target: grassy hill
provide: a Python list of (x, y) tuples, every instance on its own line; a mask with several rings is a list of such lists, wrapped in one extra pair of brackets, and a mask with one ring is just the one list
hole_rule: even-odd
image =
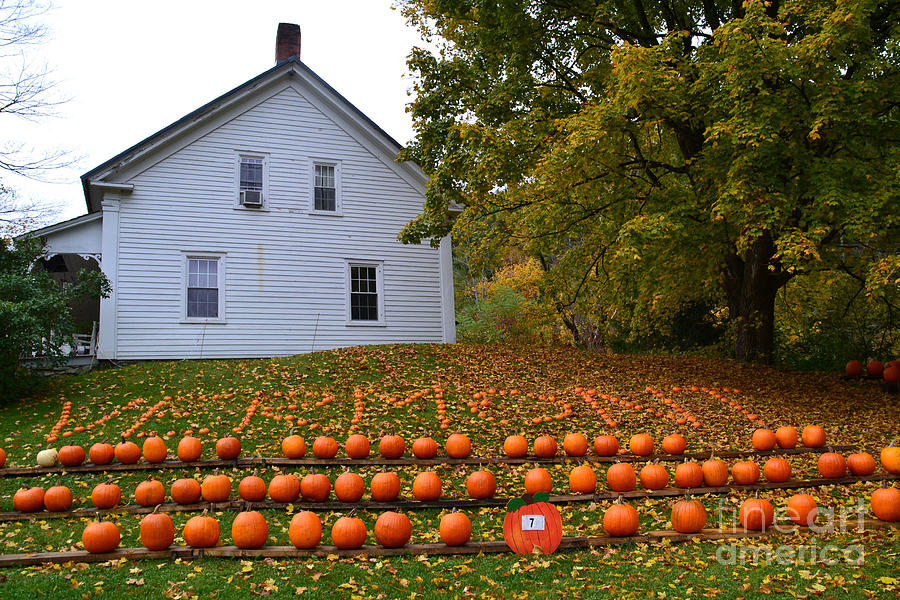
[[(768, 426), (820, 424), (826, 428), (829, 444), (855, 444), (875, 455), (891, 439), (900, 437), (900, 404), (869, 381), (843, 381), (837, 374), (788, 372), (701, 358), (607, 356), (551, 347), (404, 345), (345, 349), (271, 360), (190, 361), (135, 364), (54, 380), (42, 394), (0, 407), (0, 445), (8, 454), (7, 466), (32, 466), (38, 450), (70, 443), (88, 447), (99, 440), (114, 443), (124, 433), (139, 444), (150, 434), (161, 435), (172, 453), (179, 439), (188, 432), (204, 441), (204, 458), (212, 457), (215, 440), (229, 434), (240, 437), (244, 456), (280, 456), (282, 439), (293, 429), (311, 446), (316, 435), (329, 435), (342, 444), (351, 433), (364, 433), (373, 443), (392, 430), (404, 437), (408, 450), (416, 437), (428, 435), (442, 444), (451, 432), (464, 432), (473, 440), (473, 456), (500, 456), (506, 436), (520, 430), (530, 441), (546, 433), (561, 442), (566, 433), (614, 434), (624, 446), (633, 433), (649, 433), (657, 442), (673, 431), (683, 434), (689, 452), (748, 450), (752, 431), (762, 422)], [(795, 594), (843, 597), (896, 596), (900, 534), (896, 529), (876, 532), (797, 535), (763, 543), (837, 548), (837, 564), (721, 564), (715, 559), (724, 542), (609, 547), (537, 556), (418, 557), (279, 560), (210, 559), (0, 569), (0, 598), (121, 596), (128, 593), (175, 598), (315, 595), (322, 598), (383, 597), (721, 597)], [(78, 549), (85, 519), (0, 522), (0, 553)], [(75, 507), (90, 506), (90, 490), (109, 476), (100, 473), (21, 479), (0, 479), (0, 510), (12, 511), (12, 495), (23, 482), (49, 487), (60, 481), (75, 492)], [(561, 506), (565, 536), (602, 534), (602, 516), (610, 502)], [(820, 487), (809, 491), (822, 506), (855, 508), (858, 497), (867, 498), (877, 483)], [(642, 530), (669, 529), (670, 498), (636, 501)], [(503, 508), (483, 508), (471, 511), (475, 539), (502, 539)], [(414, 542), (438, 542), (439, 510), (410, 511)], [(496, 465), (499, 497), (520, 495), (527, 465)], [(443, 481), (444, 498), (465, 498), (466, 467), (445, 465), (434, 468)], [(266, 510), (271, 544), (286, 545), (290, 510)], [(137, 515), (122, 514), (115, 519), (123, 533), (122, 546), (140, 546)], [(127, 504), (146, 473), (113, 474)], [(815, 456), (790, 457), (794, 477), (817, 477)], [(556, 492), (567, 492), (571, 463), (549, 466)], [(395, 468), (404, 484), (401, 496), (409, 498), (418, 466)], [(167, 487), (178, 477), (203, 477), (207, 471), (162, 471), (156, 475)], [(839, 550), (860, 546), (866, 551), (864, 565), (845, 563)], [(219, 513), (223, 543), (230, 543), (231, 512)], [(780, 509), (793, 491), (773, 490), (764, 494)], [(324, 513), (323, 543), (330, 543), (329, 530), (338, 513)], [(175, 513), (176, 544), (184, 543), (179, 531), (191, 514)], [(710, 525), (720, 496), (701, 497), (711, 514)], [(235, 486), (250, 470), (226, 469)], [(747, 494), (731, 493), (724, 506), (735, 508)], [(380, 467), (357, 468), (367, 483)], [(727, 541), (752, 551), (760, 540)], [(362, 514), (366, 523), (370, 533), (377, 514)], [(600, 488), (605, 488), (604, 467), (596, 466)], [(268, 481), (278, 470), (273, 468), (259, 474)]]

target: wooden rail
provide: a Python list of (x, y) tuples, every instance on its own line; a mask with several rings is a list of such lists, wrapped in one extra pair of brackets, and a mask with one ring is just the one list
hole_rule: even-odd
[[(46, 552), (0, 555), (0, 567), (7, 567), (72, 562), (76, 563), (103, 562), (123, 559), (132, 560), (156, 559), (160, 560), (195, 559), (206, 557), (237, 558), (302, 558), (335, 555), (344, 557), (361, 555), (380, 556), (415, 555), (423, 554), (436, 555), (457, 555), (487, 553), (505, 553), (511, 551), (504, 541), (476, 541), (460, 546), (448, 546), (444, 544), (409, 544), (401, 548), (390, 549), (379, 546), (366, 545), (356, 550), (342, 550), (332, 546), (318, 546), (314, 549), (302, 550), (289, 546), (267, 546), (257, 549), (240, 549), (234, 546), (219, 546), (202, 550), (179, 546), (160, 551), (153, 551), (142, 548), (122, 548), (106, 554), (91, 554), (83, 551), (65, 552)], [(559, 549), (574, 549), (619, 544), (644, 543), (681, 542), (693, 540), (704, 541), (738, 538), (761, 537), (768, 535), (792, 535), (795, 531), (810, 532), (806, 527), (792, 527), (785, 529), (773, 527), (765, 531), (749, 531), (742, 528), (724, 529), (705, 529), (695, 534), (683, 534), (673, 531), (652, 531), (645, 534), (626, 537), (594, 536), (582, 537), (564, 537)], [(900, 523), (893, 523), (870, 519), (865, 519), (848, 530), (855, 533), (880, 529), (900, 527)]]
[[(855, 476), (833, 479), (793, 480), (781, 483), (760, 483), (752, 485), (736, 485), (687, 489), (669, 487), (659, 490), (638, 489), (626, 492), (598, 492), (594, 494), (558, 495), (550, 497), (550, 502), (557, 504), (583, 503), (616, 500), (620, 495), (627, 499), (683, 496), (688, 492), (696, 496), (710, 494), (721, 495), (737, 491), (752, 491), (776, 489), (794, 489), (858, 483), (900, 480), (900, 475), (882, 474), (860, 477)], [(305, 502), (299, 500), (290, 504), (297, 511), (307, 510), (318, 512), (347, 512), (353, 509), (380, 512), (391, 510), (464, 509), (505, 506), (510, 498), (469, 499), (455, 498), (435, 501), (398, 500), (390, 502)], [(117, 514), (145, 514), (153, 512), (156, 507), (145, 507), (137, 505), (124, 505), (112, 509), (82, 508), (69, 511), (56, 512), (42, 511), (27, 513), (14, 511), (0, 513), (0, 522), (32, 520), (54, 518), (91, 518), (98, 515)], [(184, 504), (166, 503), (158, 505), (158, 512), (199, 512), (205, 509), (213, 511), (242, 511), (247, 503), (239, 498), (225, 502)], [(289, 503), (263, 501), (251, 503), (253, 509), (266, 509), (285, 510)]]
[[(0, 476), (5, 478), (84, 473), (132, 472), (149, 470), (180, 469), (295, 467), (312, 466), (322, 468), (335, 468), (351, 466), (411, 466), (506, 464), (557, 464), (585, 462), (592, 463), (641, 462), (657, 460), (663, 462), (681, 462), (686, 459), (695, 460), (709, 459), (712, 450), (700, 453), (688, 453), (680, 455), (658, 454), (643, 456), (624, 454), (608, 457), (597, 456), (540, 458), (534, 457), (515, 458), (501, 457), (488, 457), (457, 459), (448, 458), (420, 459), (411, 458), (393, 459), (374, 458), (366, 459), (353, 459), (345, 458), (323, 459), (314, 458), (294, 459), (279, 457), (249, 457), (232, 460), (211, 459), (188, 462), (171, 460), (158, 463), (112, 464), (99, 466), (91, 464), (69, 467), (11, 467), (0, 469)], [(851, 445), (810, 448), (777, 449), (769, 451), (716, 452), (714, 456), (725, 459), (825, 453), (832, 450), (838, 452), (854, 451), (856, 447)]]

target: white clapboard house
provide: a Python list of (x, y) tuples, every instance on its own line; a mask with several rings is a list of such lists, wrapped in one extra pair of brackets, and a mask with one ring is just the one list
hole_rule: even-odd
[(400, 145), (300, 61), (300, 30), (296, 25), (280, 24), (276, 46), (276, 65), (86, 173), (82, 179), (88, 214), (35, 232), (48, 244), (44, 265), (63, 281), (85, 265), (101, 268), (112, 284), (111, 297), (76, 308), (76, 320), (94, 321), (97, 359), (157, 359), (279, 356), (358, 344), (455, 342), (454, 302), (450, 240), (444, 238), (439, 247), (400, 244), (396, 235), (422, 208), (427, 177), (416, 164), (395, 162)]

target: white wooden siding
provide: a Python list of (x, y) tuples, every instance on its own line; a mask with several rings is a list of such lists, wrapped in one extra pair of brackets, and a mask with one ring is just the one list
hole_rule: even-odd
[[(121, 199), (119, 224), (116, 357), (120, 359), (258, 357), (310, 352), (318, 316), (315, 350), (351, 345), (402, 342), (442, 342), (443, 334), (439, 251), (426, 245), (406, 246), (395, 239), (400, 229), (422, 209), (422, 195), (312, 103), (297, 88), (287, 84), (257, 105), (128, 180), (135, 192)], [(225, 324), (182, 324), (184, 252), (226, 252)], [(346, 259), (384, 261), (384, 327), (347, 326)], [(236, 150), (269, 155), (267, 211), (234, 209), (236, 189), (234, 158)], [(310, 215), (309, 158), (342, 160), (342, 216)]]

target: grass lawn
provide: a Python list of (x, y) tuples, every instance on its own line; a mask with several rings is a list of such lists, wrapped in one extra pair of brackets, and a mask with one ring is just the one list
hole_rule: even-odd
[[(238, 428), (244, 456), (281, 456), (280, 443), (292, 428), (310, 444), (323, 431), (341, 443), (352, 433), (364, 433), (373, 443), (392, 430), (405, 438), (408, 452), (414, 438), (428, 434), (441, 444), (451, 432), (464, 431), (473, 441), (473, 456), (501, 456), (504, 438), (519, 430), (530, 440), (547, 433), (559, 440), (574, 430), (589, 437), (611, 432), (625, 445), (633, 433), (649, 433), (657, 442), (673, 431), (685, 436), (688, 451), (749, 450), (755, 415), (769, 426), (819, 424), (825, 427), (829, 444), (856, 444), (876, 457), (890, 439), (900, 438), (900, 403), (869, 381), (843, 381), (837, 374), (787, 372), (709, 359), (594, 355), (569, 349), (423, 345), (352, 348), (272, 360), (166, 362), (139, 364), (54, 380), (43, 394), (0, 407), (0, 445), (8, 454), (7, 466), (32, 466), (39, 449), (71, 443), (88, 447), (96, 441), (114, 442), (126, 430), (138, 444), (152, 432), (161, 435), (172, 452), (185, 431), (203, 439), (205, 459), (213, 456), (214, 441)], [(796, 535), (702, 543), (635, 545), (559, 552), (552, 555), (430, 556), (236, 560), (218, 559), (49, 565), (0, 569), (0, 598), (144, 596), (178, 598), (292, 597), (303, 593), (322, 598), (537, 597), (627, 598), (746, 597), (897, 598), (900, 587), (900, 528), (877, 531)], [(79, 549), (84, 519), (51, 519), (0, 523), (0, 554)], [(90, 506), (90, 492), (107, 474), (0, 479), (0, 511), (11, 511), (14, 492), (24, 481), (47, 488), (61, 481), (75, 493), (75, 507)], [(561, 506), (565, 536), (600, 535), (607, 502)], [(821, 506), (854, 511), (859, 497), (867, 499), (878, 483), (808, 489)], [(643, 531), (668, 529), (672, 499), (635, 500)], [(474, 540), (501, 540), (504, 508), (470, 510)], [(440, 510), (410, 511), (414, 542), (439, 542)], [(436, 467), (446, 498), (465, 497), (465, 478), (472, 469), (457, 465)], [(527, 466), (497, 465), (498, 496), (520, 495)], [(265, 510), (272, 545), (288, 545), (289, 510)], [(139, 515), (122, 514), (113, 519), (122, 531), (122, 547), (139, 546)], [(710, 527), (719, 525), (714, 513), (721, 500), (729, 513), (747, 497), (734, 492), (728, 496), (701, 497), (710, 512)], [(789, 457), (795, 478), (818, 477), (815, 454)], [(133, 489), (148, 473), (110, 473), (123, 489), (123, 502), (133, 502)], [(567, 493), (570, 463), (551, 466), (555, 493)], [(402, 497), (410, 498), (416, 466), (395, 469), (403, 482)], [(159, 471), (166, 488), (179, 477), (202, 477), (209, 471)], [(781, 510), (794, 491), (773, 489), (762, 494)], [(216, 513), (222, 528), (222, 543), (229, 544), (232, 513)], [(183, 544), (180, 527), (195, 513), (174, 513), (177, 546)], [(322, 513), (325, 544), (338, 513)], [(250, 470), (226, 469), (235, 486)], [(376, 514), (363, 513), (371, 542)], [(368, 482), (380, 467), (355, 468)], [(605, 489), (605, 466), (596, 465), (600, 490)], [(764, 561), (768, 549), (780, 551), (780, 560)], [(61, 419), (65, 402), (72, 402), (68, 420)], [(590, 403), (575, 389), (593, 390)], [(267, 481), (278, 471), (274, 468), (259, 473)], [(446, 404), (445, 416), (438, 411), (439, 393)], [(475, 395), (489, 404), (471, 406)], [(803, 560), (789, 558), (803, 548)]]

